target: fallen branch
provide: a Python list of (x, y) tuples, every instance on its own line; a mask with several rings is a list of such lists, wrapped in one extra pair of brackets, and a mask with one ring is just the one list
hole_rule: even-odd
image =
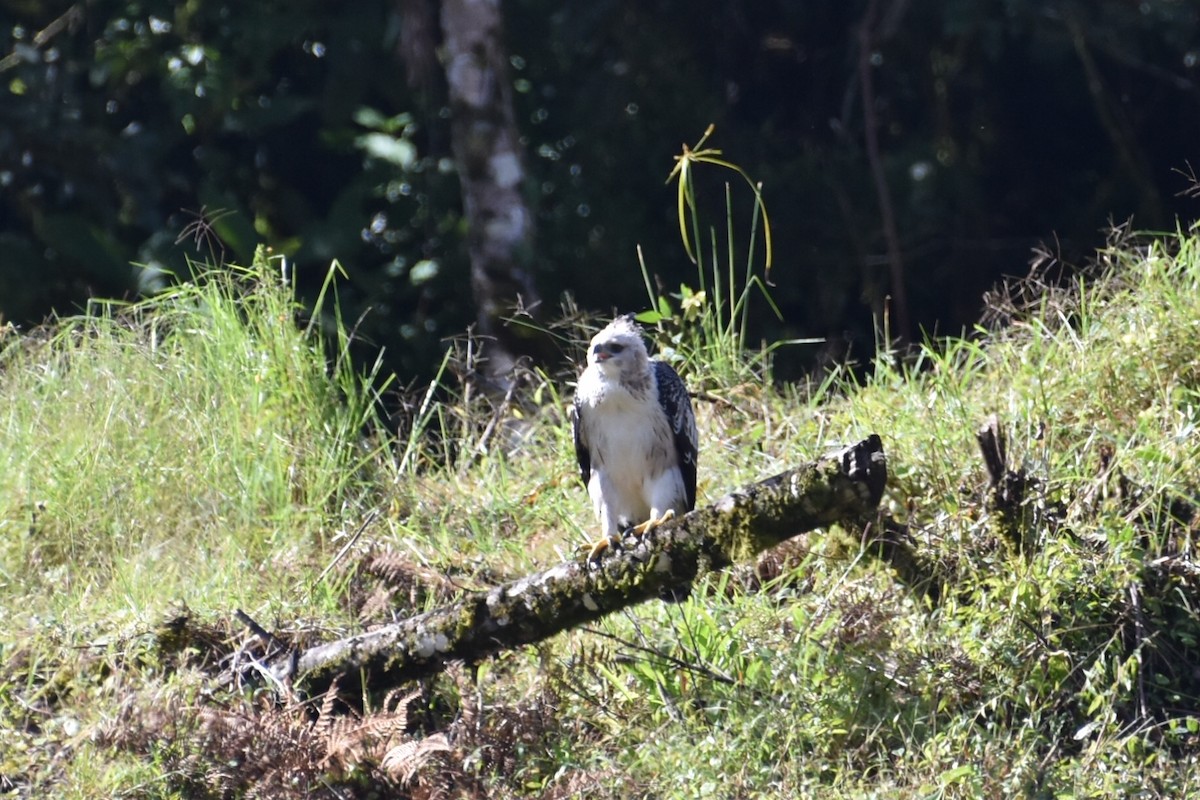
[(642, 601), (687, 589), (699, 574), (741, 562), (799, 533), (834, 524), (859, 528), (872, 518), (882, 496), (887, 477), (886, 462), (879, 436), (873, 436), (844, 450), (729, 494), (713, 504), (661, 525), (628, 547), (610, 549), (599, 563), (589, 564), (582, 558), (484, 592), (471, 593), (456, 602), (382, 628), (273, 659), (270, 671), (279, 682), (301, 680), (309, 694), (323, 691), (340, 673), (369, 672), (373, 690), (439, 671), (448, 661), (477, 661), (502, 650), (536, 642)]

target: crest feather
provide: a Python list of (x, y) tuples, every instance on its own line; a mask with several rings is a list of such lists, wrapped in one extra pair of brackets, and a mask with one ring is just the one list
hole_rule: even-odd
[(628, 313), (615, 317), (605, 329), (606, 332), (619, 333), (632, 333), (642, 337), (644, 331), (639, 323), (638, 325), (634, 313)]

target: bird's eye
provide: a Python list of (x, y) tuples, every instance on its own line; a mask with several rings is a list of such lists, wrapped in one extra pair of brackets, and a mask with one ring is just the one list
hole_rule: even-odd
[(609, 345), (609, 350), (613, 355), (620, 354), (625, 349), (625, 345), (621, 344), (614, 343), (614, 344)]

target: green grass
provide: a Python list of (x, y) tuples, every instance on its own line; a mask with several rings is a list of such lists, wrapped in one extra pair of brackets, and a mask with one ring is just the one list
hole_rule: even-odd
[[(29, 334), (0, 333), (0, 753), (0, 788), (27, 797), (368, 796), (373, 787), (425, 797), (438, 785), (466, 797), (1178, 797), (1200, 790), (1200, 628), (1194, 509), (1200, 438), (1200, 237), (1188, 232), (1117, 242), (1073, 291), (1042, 292), (1003, 327), (928, 343), (909, 359), (883, 353), (860, 380), (847, 372), (810, 385), (773, 388), (728, 359), (708, 363), (701, 402), (700, 502), (877, 431), (885, 441), (892, 478), (884, 505), (947, 576), (938, 602), (902, 585), (887, 567), (839, 531), (814, 533), (774, 556), (769, 574), (711, 575), (682, 605), (647, 604), (578, 632), (425, 682), (410, 714), (372, 697), (368, 716), (394, 746), (446, 730), (452, 745), (407, 776), (385, 766), (384, 748), (346, 755), (347, 740), (368, 747), (354, 716), (342, 717), (341, 739), (261, 692), (220, 683), (221, 660), (250, 640), (232, 612), (239, 607), (279, 635), (325, 640), (424, 609), (462, 591), (515, 577), (570, 555), (594, 526), (572, 459), (565, 410), (572, 374), (531, 374), (524, 397), (500, 408), (454, 383), (451, 352), (435, 392), (417, 387), (410, 417), (393, 437), (377, 424), (371, 381), (348, 368), (336, 320), (332, 355), (302, 320), (279, 262), (266, 260), (231, 276), (208, 275), (137, 306), (103, 306)], [(1035, 481), (1020, 519), (1025, 552), (1010, 546), (986, 503), (986, 476), (973, 435), (995, 413), (1008, 436), (1009, 463)], [(687, 365), (729, 346), (687, 336), (665, 340)], [(704, 336), (739, 335), (740, 309)]]

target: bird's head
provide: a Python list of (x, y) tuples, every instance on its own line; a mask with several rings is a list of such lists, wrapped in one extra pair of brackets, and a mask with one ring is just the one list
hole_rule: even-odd
[(589, 367), (596, 367), (607, 376), (615, 378), (632, 378), (640, 375), (647, 369), (648, 355), (640, 328), (634, 321), (632, 315), (625, 315), (617, 318), (593, 337), (588, 347), (587, 360)]

